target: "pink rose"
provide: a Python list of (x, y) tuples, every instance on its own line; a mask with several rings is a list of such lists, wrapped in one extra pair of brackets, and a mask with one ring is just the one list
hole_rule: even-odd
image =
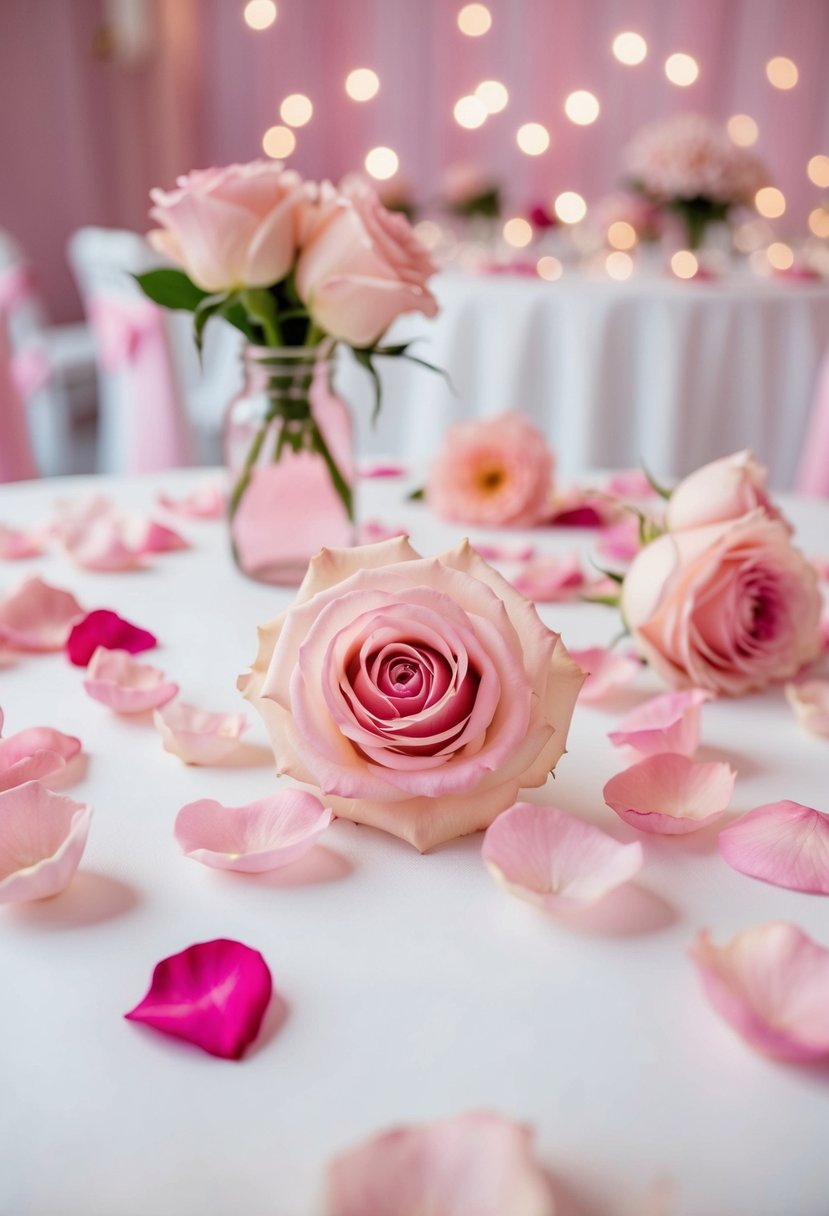
[(322, 197), (316, 225), (305, 220), (302, 247), (296, 270), (296, 284), (299, 295), (315, 321), (328, 334), (359, 348), (373, 345), (399, 315), (416, 310), (430, 317), (437, 313), (437, 302), (427, 288), (427, 280), (436, 268), (403, 214), (387, 212), (371, 188), (356, 184), (335, 202), (328, 193)]
[(786, 526), (758, 509), (738, 520), (665, 534), (644, 548), (634, 559), (623, 583), (621, 608), (639, 650), (672, 687), (695, 686), (718, 694), (739, 695), (789, 677), (820, 652), (820, 597), (815, 570), (791, 544)]
[(672, 491), (666, 512), (666, 527), (672, 531), (734, 520), (759, 507), (774, 518), (782, 518), (766, 492), (768, 470), (758, 462), (750, 451), (746, 450), (718, 459), (700, 468), (681, 481)]
[(194, 171), (178, 178), (178, 188), (170, 192), (154, 189), (150, 194), (155, 205), (149, 213), (162, 227), (147, 234), (151, 245), (183, 268), (197, 286), (211, 293), (246, 287), (268, 287), (285, 278), (292, 268), (297, 246), (297, 207), (313, 197), (314, 187), (303, 182), (296, 172), (284, 169), (278, 162), (260, 160), (248, 164)]
[(244, 694), (262, 714), (275, 751), (278, 771), (319, 789), (335, 815), (386, 830), (425, 850), (454, 837), (484, 828), (516, 799), (519, 788), (542, 785), (564, 750), (570, 718), (584, 676), (555, 633), (544, 627), (535, 609), (465, 543), (436, 558), (422, 559), (403, 537), (360, 548), (323, 551), (313, 559), (293, 607), (260, 630), (260, 648), (251, 673), (239, 680)]
[(543, 434), (520, 413), (509, 412), (488, 420), (470, 420), (458, 423), (448, 429), (431, 467), (427, 487), (427, 498), (435, 514), (447, 520), (494, 526), (530, 527), (550, 515), (554, 459)]

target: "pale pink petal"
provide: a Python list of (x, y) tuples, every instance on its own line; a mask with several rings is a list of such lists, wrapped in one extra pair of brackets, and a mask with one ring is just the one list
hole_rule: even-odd
[(130, 539), (125, 521), (113, 513), (97, 516), (84, 526), (77, 529), (63, 541), (67, 554), (82, 568), (99, 572), (122, 572), (145, 568), (143, 556)]
[(188, 1041), (210, 1054), (222, 1058), (239, 1060), (257, 1035), (273, 992), (271, 973), (261, 954), (237, 941), (218, 939), (194, 944), (178, 954), (165, 958), (156, 965), (149, 990), (143, 1000), (124, 1017), (130, 1020), (144, 1023), (165, 1034)]
[(0, 903), (22, 902), (50, 897), (64, 890), (74, 876), (85, 846), (92, 811), (90, 807), (54, 793), (35, 780), (0, 793)]
[(186, 855), (211, 867), (250, 873), (258, 873), (278, 869), (297, 860), (307, 853), (331, 822), (332, 814), (313, 794), (288, 787), (266, 798), (241, 806), (226, 806), (214, 800), (204, 799), (184, 805), (178, 813), (174, 830), (176, 839)]
[(180, 551), (190, 548), (190, 544), (180, 533), (152, 519), (138, 519), (131, 525), (130, 536), (136, 551), (140, 554), (158, 553)]
[(380, 1134), (333, 1160), (328, 1167), (326, 1216), (554, 1216), (554, 1203), (547, 1177), (533, 1157), (531, 1130), (494, 1113), (475, 1112), (429, 1124), (401, 1126)]
[(829, 894), (829, 815), (795, 802), (785, 800), (755, 808), (721, 832), (718, 838), (719, 850), (730, 866), (742, 873), (777, 886), (812, 894)]
[(174, 698), (179, 690), (176, 684), (168, 680), (161, 671), (149, 665), (140, 664), (132, 658), (128, 651), (99, 647), (94, 651), (88, 666), (84, 687), (89, 696), (121, 714), (134, 714), (161, 707)]
[(81, 743), (79, 739), (47, 727), (32, 727), (0, 740), (0, 792), (31, 781), (39, 780), (58, 771), (80, 751)]
[(20, 560), (38, 556), (42, 554), (45, 548), (43, 535), (37, 531), (27, 531), (12, 529), (0, 523), (0, 559), (7, 560)]
[(785, 686), (786, 697), (800, 724), (811, 733), (829, 738), (829, 680), (818, 679), (799, 683), (790, 683)]
[(782, 1059), (805, 1062), (829, 1056), (829, 950), (817, 944), (793, 924), (772, 922), (740, 933), (724, 947), (715, 946), (706, 930), (700, 933), (690, 952), (709, 1001), (720, 1016), (756, 1050)]
[(557, 490), (546, 522), (555, 526), (590, 528), (598, 528), (607, 526), (618, 519), (620, 509), (617, 503), (606, 496), (578, 486)]
[(633, 469), (619, 471), (610, 477), (604, 485), (604, 491), (608, 494), (621, 499), (636, 498), (650, 498), (655, 497), (657, 493), (647, 476), (642, 470)]
[(5, 645), (12, 649), (39, 652), (62, 650), (74, 622), (84, 615), (84, 610), (71, 593), (53, 586), (35, 576), (24, 581), (20, 586), (0, 600), (0, 646)]
[(529, 599), (539, 603), (561, 602), (577, 598), (585, 587), (586, 580), (578, 553), (570, 553), (539, 558), (527, 564), (512, 580), (513, 586)]
[(627, 563), (633, 559), (642, 547), (639, 519), (633, 515), (626, 515), (625, 519), (607, 528), (596, 542), (596, 550), (603, 557), (622, 563)]
[(166, 751), (179, 757), (187, 764), (200, 765), (214, 765), (220, 763), (236, 750), (241, 736), (247, 725), (244, 716), (210, 712), (179, 701), (175, 701), (162, 708), (154, 711), (153, 720), (162, 737), (163, 745)]
[(693, 757), (699, 745), (701, 710), (704, 703), (711, 699), (711, 694), (698, 688), (661, 694), (646, 701), (626, 715), (608, 736), (615, 747), (628, 746), (644, 758), (662, 752), (671, 752)]
[(214, 520), (223, 518), (226, 510), (225, 492), (221, 482), (209, 481), (196, 486), (192, 491), (179, 498), (163, 493), (158, 494), (158, 501), (165, 509), (193, 519)]
[(487, 561), (510, 562), (528, 562), (535, 558), (537, 551), (533, 545), (516, 547), (495, 544), (489, 544), (481, 542), (476, 542), (474, 547), (480, 557)]
[(361, 524), (357, 543), (361, 545), (375, 543), (391, 539), (395, 537), (408, 535), (408, 529), (402, 526), (386, 525), (381, 520), (370, 519)]
[(725, 762), (695, 763), (683, 755), (672, 753), (659, 753), (642, 760), (610, 779), (606, 784), (603, 792), (606, 803), (628, 824), (645, 831), (664, 834), (682, 834), (700, 829), (724, 813), (732, 796), (736, 774)]
[(135, 625), (107, 609), (97, 609), (86, 615), (73, 626), (66, 642), (66, 651), (71, 663), (77, 666), (86, 667), (95, 651), (100, 647), (124, 650), (134, 655), (157, 646), (157, 639), (152, 633)]
[(579, 695), (579, 702), (584, 703), (597, 703), (612, 696), (618, 689), (628, 686), (636, 677), (642, 666), (640, 662), (635, 656), (600, 647), (594, 647), (581, 650), (570, 650), (571, 657), (588, 675)]
[(614, 888), (632, 878), (642, 865), (642, 849), (640, 843), (622, 844), (598, 828), (555, 807), (519, 802), (501, 814), (486, 831), (482, 851), (483, 858), (493, 876), (506, 890), (549, 911), (564, 911), (596, 902)]

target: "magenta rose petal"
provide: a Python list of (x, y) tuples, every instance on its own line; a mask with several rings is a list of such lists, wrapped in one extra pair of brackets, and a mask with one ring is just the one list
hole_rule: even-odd
[(606, 803), (627, 823), (643, 831), (664, 834), (683, 834), (701, 829), (724, 813), (732, 796), (737, 773), (723, 762), (695, 763), (686, 756), (667, 752), (649, 756), (616, 775), (607, 782), (603, 792)]
[(67, 654), (71, 662), (77, 666), (86, 667), (98, 647), (126, 651), (132, 655), (157, 646), (157, 639), (153, 634), (120, 617), (113, 610), (99, 609), (89, 613), (72, 628), (66, 643)]
[(704, 703), (711, 699), (711, 694), (699, 689), (692, 689), (681, 692), (661, 694), (648, 700), (625, 716), (616, 729), (607, 734), (614, 746), (629, 746), (643, 758), (662, 752), (671, 752), (692, 757), (699, 746), (701, 709)]
[(81, 743), (79, 739), (48, 727), (34, 727), (0, 740), (0, 791), (47, 777), (64, 767), (80, 751)]
[(579, 695), (579, 702), (584, 703), (597, 703), (611, 696), (620, 689), (629, 685), (635, 678), (641, 669), (641, 664), (635, 656), (600, 647), (594, 647), (581, 650), (570, 650), (571, 657), (588, 675)]
[(45, 546), (42, 534), (36, 531), (29, 531), (19, 530), (0, 524), (0, 559), (11, 561), (21, 560), (41, 555)]
[(829, 894), (829, 815), (795, 802), (786, 800), (757, 807), (723, 830), (718, 837), (719, 850), (729, 865), (740, 872), (776, 886), (812, 894)]
[(256, 1037), (272, 994), (272, 977), (266, 962), (260, 953), (237, 941), (218, 939), (192, 945), (183, 951), (160, 961), (155, 967), (148, 993), (136, 1007), (124, 1015), (128, 1020), (142, 1022), (165, 1034), (188, 1041), (210, 1054), (221, 1058), (239, 1060)]
[(785, 686), (785, 693), (788, 701), (795, 714), (799, 724), (811, 733), (829, 738), (829, 680), (818, 679), (799, 683), (790, 683)]
[(724, 947), (715, 946), (706, 930), (700, 933), (690, 952), (707, 997), (716, 1012), (750, 1045), (763, 1053), (789, 1061), (806, 1062), (829, 1056), (829, 950), (816, 943), (794, 925), (781, 922), (772, 922), (740, 933)]
[(154, 711), (153, 719), (157, 730), (161, 733), (164, 750), (178, 757), (188, 764), (208, 766), (221, 763), (237, 748), (242, 734), (247, 727), (245, 716), (209, 712), (183, 702), (175, 701)]
[(65, 644), (75, 621), (84, 616), (84, 610), (71, 593), (51, 585), (37, 577), (30, 577), (0, 601), (0, 645), (21, 651), (43, 652), (60, 650)]
[(532, 1131), (499, 1115), (486, 1112), (474, 1112), (428, 1124), (396, 1127), (380, 1134), (334, 1159), (328, 1167), (326, 1216), (411, 1216), (415, 1213), (435, 1213), (444, 1216), (553, 1216), (555, 1206), (547, 1178), (532, 1154)]
[(176, 817), (174, 834), (182, 850), (188, 857), (215, 868), (250, 873), (258, 873), (279, 869), (301, 858), (311, 849), (331, 822), (332, 814), (315, 795), (291, 787), (263, 799), (242, 806), (230, 807), (208, 798), (184, 805)]
[(0, 903), (26, 902), (54, 896), (66, 888), (77, 870), (86, 842), (92, 812), (89, 806), (52, 792), (35, 780), (0, 792)]
[(134, 714), (161, 707), (174, 698), (179, 691), (178, 685), (166, 679), (163, 672), (153, 667), (136, 662), (126, 650), (109, 649), (100, 646), (91, 657), (84, 682), (84, 688), (89, 696), (121, 714)]
[(157, 502), (167, 510), (192, 519), (211, 520), (221, 519), (225, 513), (226, 504), (223, 487), (218, 482), (210, 481), (196, 486), (192, 491), (178, 498), (160, 492)]
[(517, 803), (498, 817), (486, 832), (482, 849), (483, 859), (496, 881), (511, 893), (549, 911), (563, 911), (595, 903), (616, 887), (632, 878), (643, 865), (642, 849), (640, 843), (622, 844), (600, 829), (557, 808), (528, 803)]

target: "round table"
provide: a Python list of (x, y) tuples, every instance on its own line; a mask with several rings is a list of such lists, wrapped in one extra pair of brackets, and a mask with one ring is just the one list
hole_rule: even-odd
[[(21, 1216), (319, 1216), (325, 1163), (334, 1154), (389, 1125), (490, 1108), (536, 1127), (536, 1152), (555, 1181), (562, 1216), (597, 1212), (675, 1216), (826, 1216), (829, 1160), (825, 1148), (827, 1071), (779, 1064), (756, 1055), (717, 1018), (702, 993), (686, 951), (701, 926), (722, 942), (741, 929), (773, 919), (790, 920), (828, 946), (827, 901), (766, 886), (732, 871), (716, 851), (716, 827), (685, 837), (643, 837), (603, 805), (602, 784), (625, 765), (606, 737), (621, 711), (577, 705), (567, 752), (548, 787), (529, 795), (583, 816), (623, 840), (642, 839), (646, 865), (626, 901), (575, 931), (497, 888), (480, 861), (480, 834), (421, 855), (397, 839), (342, 821), (331, 826), (315, 864), (260, 877), (215, 872), (181, 856), (171, 831), (179, 806), (205, 796), (235, 805), (263, 796), (276, 785), (262, 725), (251, 710), (250, 744), (223, 768), (189, 768), (164, 751), (151, 723), (116, 716), (83, 693), (82, 671), (55, 655), (23, 656), (0, 670), (0, 699), (9, 733), (40, 723), (80, 735), (87, 759), (66, 793), (95, 807), (88, 845), (73, 885), (53, 901), (0, 909), (0, 957), (5, 984), (0, 1009), (0, 1212)], [(108, 606), (159, 635), (152, 661), (180, 684), (183, 699), (216, 711), (241, 709), (234, 681), (255, 655), (256, 626), (288, 605), (291, 594), (245, 581), (230, 565), (222, 523), (181, 523), (193, 548), (158, 558), (146, 572), (102, 576), (75, 568), (59, 553), (0, 569), (1, 591), (31, 571), (73, 591), (85, 607)], [(216, 1059), (122, 1019), (142, 996), (157, 960), (215, 936), (235, 938), (263, 952), (289, 1012), (281, 1025), (275, 1008), (257, 1044), (239, 1065)], [(704, 707), (702, 758), (729, 759), (739, 772), (732, 811), (787, 797), (826, 810), (827, 743), (799, 730), (779, 688), (742, 700)], [(202, 474), (173, 473), (151, 479), (70, 479), (0, 488), (0, 520), (21, 524), (45, 520), (57, 498), (104, 492), (126, 507), (150, 508), (159, 489), (178, 494)], [(431, 553), (455, 542), (460, 532), (404, 500), (406, 482), (375, 480), (361, 484), (361, 514), (409, 527), (414, 546)], [(617, 616), (602, 606), (570, 604), (540, 609), (571, 647), (608, 642), (617, 629)], [(827, 546), (829, 505), (790, 503), (805, 552)], [(546, 530), (517, 537), (550, 552), (592, 546), (596, 534)], [(625, 705), (658, 688), (646, 673)]]

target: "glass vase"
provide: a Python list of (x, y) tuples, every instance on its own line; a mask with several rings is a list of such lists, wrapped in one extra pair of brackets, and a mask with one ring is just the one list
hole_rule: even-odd
[(228, 515), (232, 552), (238, 568), (250, 578), (273, 585), (296, 586), (301, 582), (310, 558), (323, 547), (345, 547), (354, 543), (353, 481), (354, 471), (351, 418), (346, 406), (331, 389), (332, 359), (326, 348), (278, 348), (246, 347), (243, 352), (244, 386), (228, 407), (224, 432), (224, 453), (230, 484)]

